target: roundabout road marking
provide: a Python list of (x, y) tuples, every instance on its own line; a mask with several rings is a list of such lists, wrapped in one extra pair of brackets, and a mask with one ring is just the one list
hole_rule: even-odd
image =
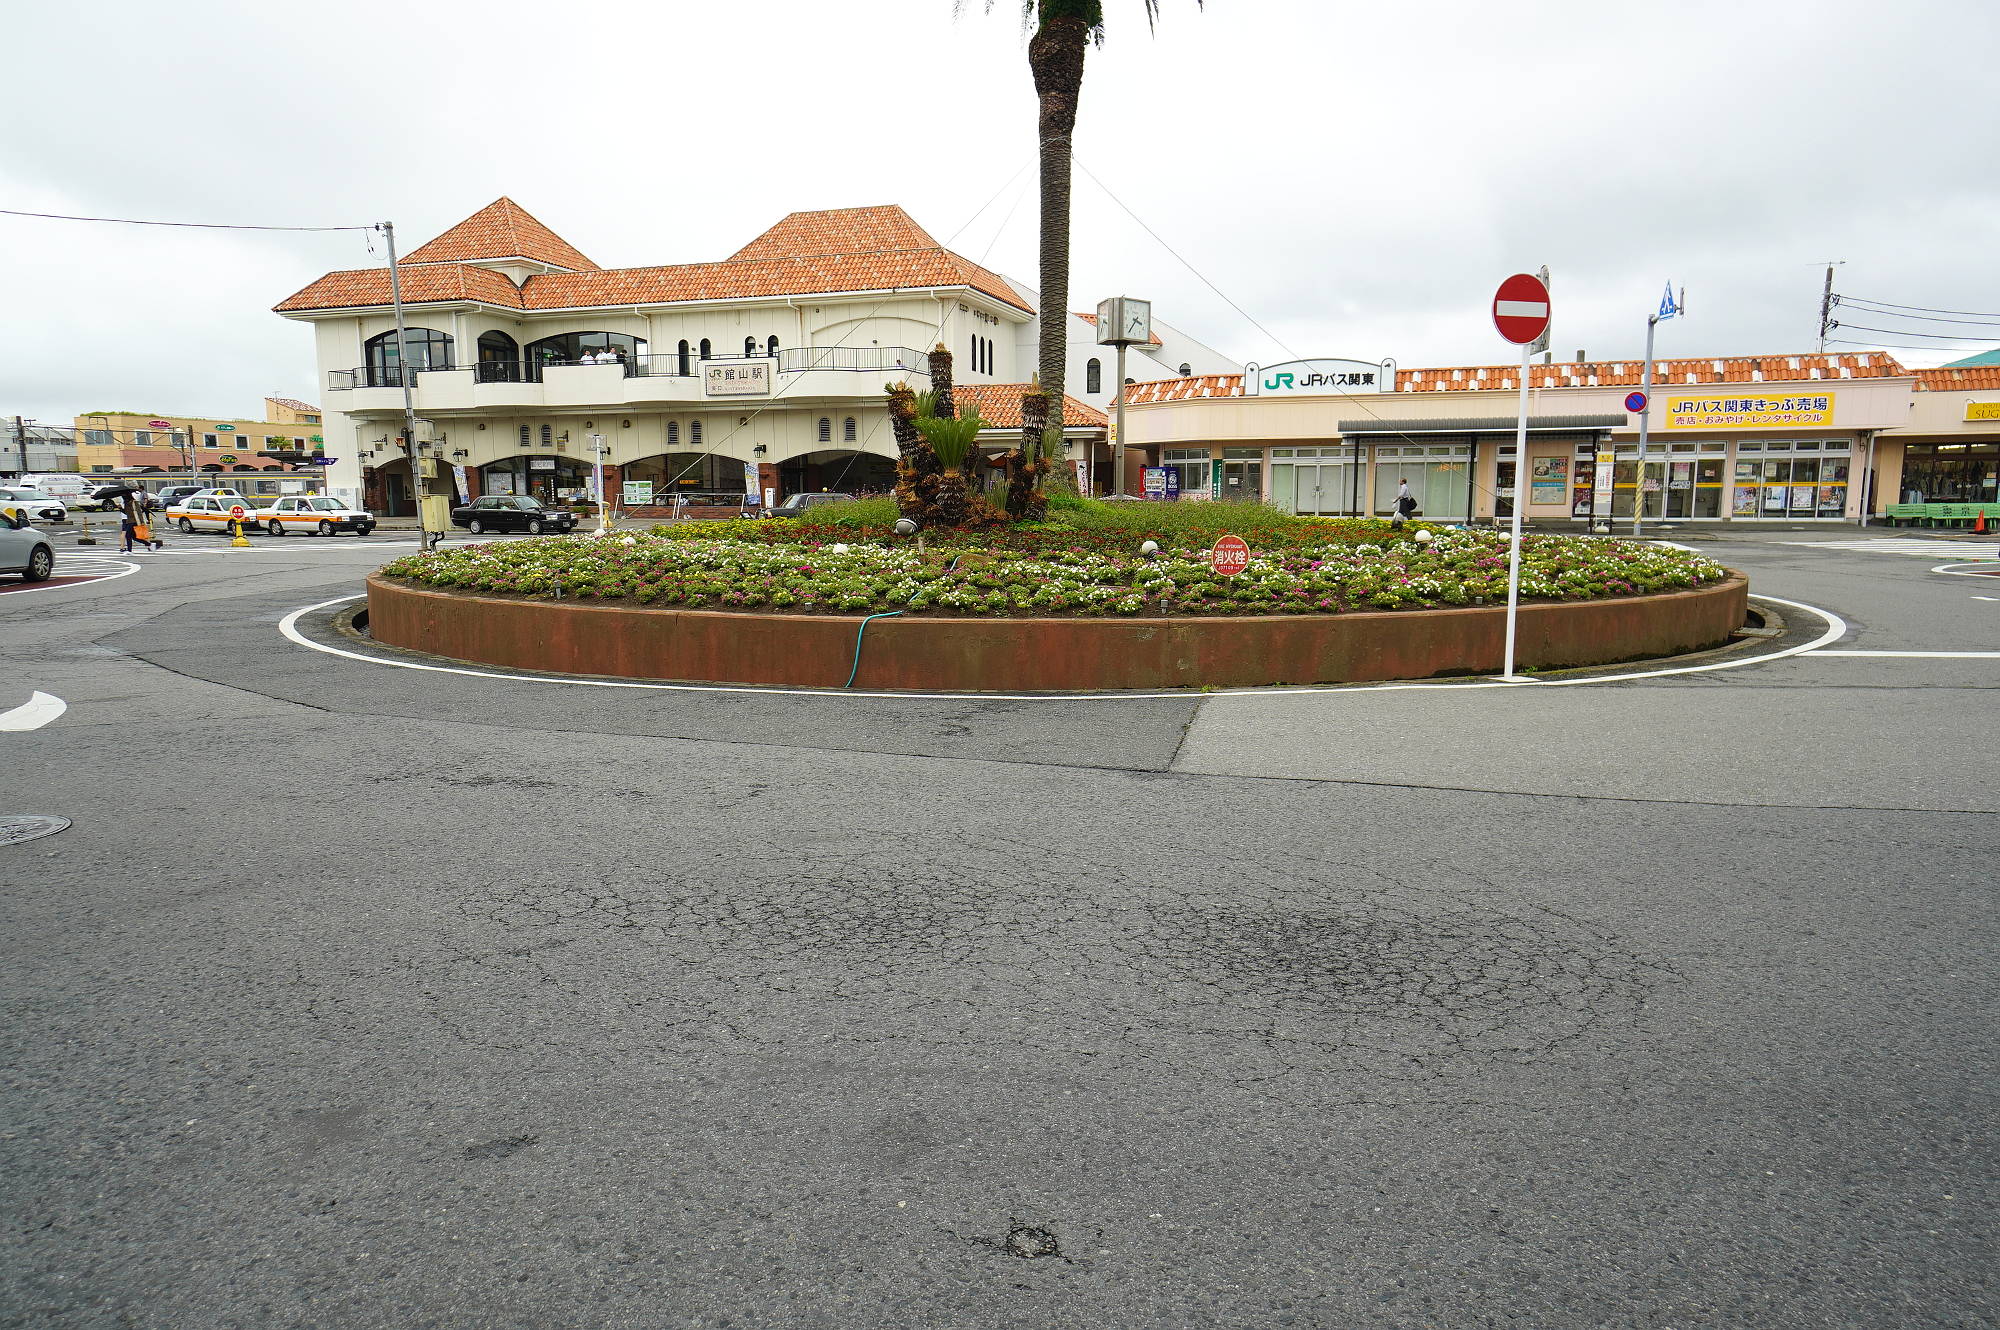
[(46, 725), (60, 716), (68, 709), (63, 699), (35, 690), (27, 703), (4, 712), (0, 712), (0, 731), (30, 731)]
[[(122, 559), (105, 556), (84, 556), (65, 560), (59, 559), (53, 575), (58, 578), (75, 577), (79, 580), (55, 582), (52, 586), (15, 584), (0, 589), (5, 595), (20, 595), (41, 592), (69, 590), (133, 574), (140, 570), (140, 565)], [(90, 565), (81, 572), (72, 574), (63, 572), (64, 567), (78, 563)], [(106, 567), (119, 569), (119, 571), (98, 571)]]
[(1811, 642), (1760, 655), (1712, 663), (1582, 679), (1510, 681), (1496, 680), (1460, 683), (1368, 683), (1299, 687), (1281, 686), (1223, 689), (1207, 692), (1193, 688), (1162, 692), (1004, 694), (972, 691), (950, 693), (862, 692), (839, 689), (782, 688), (727, 684), (595, 679), (493, 671), (465, 666), (447, 666), (389, 659), (316, 642), (299, 632), (296, 625), (304, 615), (365, 597), (359, 592), (295, 609), (280, 618), (279, 632), (294, 643), (322, 653), (377, 665), (470, 677), (577, 686), (665, 691), (952, 701), (981, 700), (1037, 702), (1176, 700), (1237, 696), (1276, 697), (1381, 691), (1581, 686), (1714, 671), (1773, 661), (1815, 650), (1840, 639), (1849, 631), (1846, 623), (1831, 611), (1778, 597), (1753, 596), (1757, 600), (1813, 614), (1826, 623), (1826, 630)]
[(1930, 658), (1934, 659), (1983, 658), (2000, 658), (2000, 651), (1990, 650), (1968, 650), (1962, 651), (1936, 650), (1824, 650), (1812, 653), (1816, 657), (1869, 658)]
[(1987, 562), (1955, 563), (1934, 566), (1928, 571), (1939, 574), (1961, 576), (2000, 577), (2000, 561)]

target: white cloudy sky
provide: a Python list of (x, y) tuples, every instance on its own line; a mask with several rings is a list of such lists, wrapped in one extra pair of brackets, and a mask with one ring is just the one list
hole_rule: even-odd
[[(1498, 277), (1547, 263), (1556, 274), (1558, 352), (1633, 357), (1664, 281), (1685, 285), (1692, 314), (1662, 331), (1663, 355), (1810, 350), (1824, 259), (1845, 259), (1835, 289), (1877, 301), (1961, 311), (2000, 311), (2000, 107), (1989, 91), (2000, 9), (1992, 0), (1681, 0), (1670, 3), (1281, 0), (1164, 0), (1159, 33), (1149, 37), (1139, 0), (1106, 0), (1110, 41), (1088, 61), (1077, 157), (1181, 255), (1285, 345), (1247, 321), (1078, 174), (1073, 305), (1124, 290), (1231, 356), (1392, 355), (1408, 366), (1505, 360), (1485, 311)], [(506, 193), (606, 267), (721, 258), (787, 210), (896, 202), (960, 251), (1031, 281), (1035, 272), (1034, 107), (1015, 2), (953, 15), (952, 0), (780, 0), (364, 5), (252, 0), (16, 5), (7, 18), (10, 132), (0, 136), (0, 208), (193, 221), (320, 225), (393, 220), (410, 247)], [(308, 330), (267, 310), (323, 271), (378, 262), (358, 235), (157, 230), (0, 217), (0, 408), (58, 421), (92, 409), (244, 414), (266, 393), (320, 399)], [(1856, 331), (1916, 365), (1964, 354), (1947, 342)], [(1948, 334), (1981, 328), (1856, 317), (1875, 326)]]

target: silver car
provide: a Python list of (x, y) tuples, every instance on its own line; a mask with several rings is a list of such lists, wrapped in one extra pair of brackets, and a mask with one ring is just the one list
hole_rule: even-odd
[(50, 541), (23, 516), (0, 514), (0, 573), (19, 573), (25, 581), (35, 582), (49, 579), (54, 566), (54, 551)]

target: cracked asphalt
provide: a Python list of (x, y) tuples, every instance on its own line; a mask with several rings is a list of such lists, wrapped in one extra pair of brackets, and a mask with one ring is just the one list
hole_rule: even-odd
[[(720, 1327), (1963, 1327), (1993, 1323), (1994, 901), (2000, 750), (1992, 659), (1816, 658), (1589, 687), (1403, 690), (1003, 702), (611, 689), (411, 671), (309, 651), (278, 635), (284, 613), (349, 593), (388, 552), (359, 540), (210, 555), (195, 537), (119, 580), (0, 598), (0, 711), (49, 691), (70, 708), (42, 730), (0, 734), (0, 812), (74, 818), (62, 833), (0, 849), (5, 1060), (0, 1326), (716, 1329)], [(1843, 650), (2000, 650), (2000, 607), (1930, 565), (1993, 551), (1943, 539), (1936, 559), (1783, 544), (1856, 538), (1846, 529), (1702, 541), (1766, 593), (1832, 609), (1851, 624)], [(334, 606), (301, 621), (308, 637), (348, 647)]]

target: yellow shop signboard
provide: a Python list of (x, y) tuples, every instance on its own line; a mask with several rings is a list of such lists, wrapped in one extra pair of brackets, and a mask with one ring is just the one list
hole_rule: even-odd
[(1667, 397), (1664, 414), (1667, 430), (1683, 430), (1812, 426), (1832, 426), (1835, 393), (1818, 394), (1706, 395)]
[(2000, 401), (1986, 402), (1966, 401), (1965, 406), (1965, 420), (1969, 422), (1974, 421), (2000, 421)]

